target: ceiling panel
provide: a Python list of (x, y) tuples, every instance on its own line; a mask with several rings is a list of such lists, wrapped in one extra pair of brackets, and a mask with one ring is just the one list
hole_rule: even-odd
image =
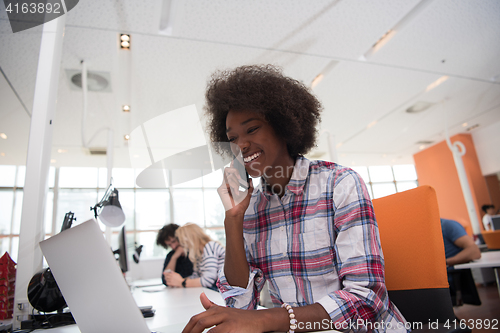
[[(440, 73), (446, 73), (458, 76), (487, 80), (500, 74), (500, 63), (499, 59), (500, 47), (500, 2), (495, 0), (485, 0), (480, 2), (465, 0), (441, 0), (432, 2), (419, 16), (398, 33), (370, 59), (370, 61)], [(500, 81), (499, 76), (496, 81)]]
[[(179, 14), (182, 18), (175, 21), (177, 25), (172, 28), (175, 36), (255, 47), (264, 49), (283, 50), (301, 53), (357, 59), (361, 55), (374, 43), (402, 16), (416, 4), (418, 0), (383, 0), (377, 1), (361, 0), (339, 1), (324, 0), (311, 2), (299, 0), (265, 1), (218, 1), (183, 1)], [(264, 54), (253, 62), (261, 62), (266, 59)]]
[[(123, 137), (145, 122), (167, 112), (193, 104), (202, 115), (207, 80), (215, 70), (256, 63), (271, 63), (281, 66), (286, 74), (308, 85), (320, 72), (326, 76), (313, 90), (324, 106), (318, 146), (311, 155), (316, 158), (330, 159), (327, 131), (333, 136), (340, 162), (346, 165), (412, 163), (412, 154), (419, 150), (418, 140), (440, 141), (444, 138), (442, 110), (436, 105), (421, 114), (409, 115), (403, 111), (417, 101), (439, 102), (445, 100), (444, 108), (450, 116), (450, 133), (466, 132), (463, 122), (483, 126), (500, 121), (500, 83), (489, 80), (500, 73), (500, 3), (495, 0), (476, 2), (465, 0), (377, 0), (258, 1), (188, 0), (112, 0), (108, 1), (83, 0), (67, 15), (53, 141), (55, 165), (83, 165), (106, 166), (106, 158), (87, 155), (82, 147), (82, 128), (87, 140), (96, 135), (90, 146), (107, 146), (107, 127), (114, 130), (114, 166), (130, 167), (127, 144)], [(32, 106), (42, 27), (13, 34), (0, 1), (0, 65), (30, 112)], [(66, 70), (80, 70), (82, 58), (86, 61), (89, 71), (107, 72), (110, 77), (110, 92), (89, 92), (87, 116), (82, 127), (83, 100), (82, 92), (71, 87)], [(0, 84), (0, 128), (7, 125), (26, 137), (19, 145), (27, 145), (28, 116), (4, 79)], [(384, 46), (365, 61), (359, 60), (383, 34), (413, 13), (420, 4), (428, 5), (410, 21)], [(159, 33), (161, 15), (169, 3), (174, 3), (171, 34)], [(131, 51), (123, 51), (118, 49), (118, 35), (121, 31), (131, 33)], [(450, 79), (426, 93), (426, 88), (445, 74)], [(165, 132), (163, 145), (175, 144), (177, 139)], [(121, 112), (122, 104), (130, 104), (132, 112), (128, 114)], [(322, 73), (332, 61), (335, 65), (330, 71)], [(20, 161), (26, 159), (21, 147)]]
[(73, 26), (84, 27), (93, 29), (119, 31), (124, 33), (130, 32), (146, 34), (150, 33), (155, 34), (158, 32), (162, 1), (156, 0), (141, 1), (133, 0), (116, 0), (102, 1), (79, 1), (78, 5), (67, 14), (66, 23), (67, 26)]

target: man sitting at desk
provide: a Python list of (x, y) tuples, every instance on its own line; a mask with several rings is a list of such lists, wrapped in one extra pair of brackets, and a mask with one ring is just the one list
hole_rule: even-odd
[(470, 269), (466, 270), (454, 270), (452, 266), (481, 258), (480, 250), (473, 240), (466, 232), (463, 226), (455, 220), (441, 219), (441, 224), (445, 250), (446, 264), (448, 267), (448, 279), (453, 306), (465, 303), (479, 305), (481, 304)]
[(171, 223), (171, 224), (166, 225), (159, 230), (156, 241), (157, 245), (161, 246), (168, 250), (170, 248), (172, 249), (167, 255), (163, 265), (162, 276), (162, 283), (168, 286), (165, 277), (165, 273), (168, 271), (177, 272), (184, 278), (193, 275), (193, 265), (189, 258), (184, 253), (184, 249), (180, 245), (179, 241), (175, 235), (176, 230), (179, 228), (179, 225)]
[(480, 250), (473, 240), (466, 232), (463, 226), (459, 223), (457, 221), (445, 219), (441, 219), (441, 223), (444, 242), (445, 249), (446, 263), (448, 267), (478, 259), (481, 257)]

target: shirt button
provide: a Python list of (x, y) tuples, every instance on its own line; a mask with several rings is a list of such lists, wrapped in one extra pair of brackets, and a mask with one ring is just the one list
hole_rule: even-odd
[(292, 277), (288, 277), (287, 279), (290, 284), (293, 280)]

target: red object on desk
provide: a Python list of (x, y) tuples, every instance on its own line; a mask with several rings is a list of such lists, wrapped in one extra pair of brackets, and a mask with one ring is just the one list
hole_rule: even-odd
[(15, 290), (16, 264), (11, 258), (7, 251), (0, 259), (0, 320), (11, 319), (13, 316), (14, 294)]

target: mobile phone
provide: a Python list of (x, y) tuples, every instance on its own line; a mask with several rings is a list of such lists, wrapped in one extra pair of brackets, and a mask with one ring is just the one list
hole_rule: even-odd
[(239, 156), (235, 157), (233, 161), (233, 168), (237, 169), (238, 172), (240, 177), (239, 182), (240, 187), (239, 190), (243, 192), (249, 189), (249, 175), (244, 166), (240, 160), (241, 159), (242, 160), (243, 159), (241, 154), (240, 152)]

